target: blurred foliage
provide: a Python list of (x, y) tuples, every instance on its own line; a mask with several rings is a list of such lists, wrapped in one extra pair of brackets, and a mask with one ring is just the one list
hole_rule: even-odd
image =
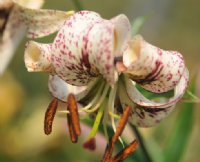
[(11, 73), (7, 73), (0, 77), (0, 108), (4, 110), (0, 113), (0, 127), (2, 127), (11, 120), (15, 113), (17, 112), (24, 102), (23, 98), (25, 97), (24, 90), (21, 84), (15, 79)]
[[(165, 162), (172, 161), (179, 162), (182, 158), (186, 150), (188, 143), (189, 139), (190, 141), (190, 136), (192, 131), (194, 119), (194, 103), (182, 103), (182, 109), (178, 116), (178, 120), (177, 121), (173, 126), (173, 130), (171, 134), (168, 138), (168, 140), (165, 147), (163, 151), (163, 153), (165, 157)], [(195, 93), (195, 82), (192, 82), (190, 86), (190, 91), (193, 93)]]

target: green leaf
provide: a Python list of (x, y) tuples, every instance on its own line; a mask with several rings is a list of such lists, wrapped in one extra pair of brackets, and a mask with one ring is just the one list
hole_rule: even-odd
[(144, 24), (149, 18), (151, 16), (148, 15), (144, 15), (146, 16), (141, 16), (135, 19), (132, 24), (132, 28), (131, 32), (132, 36), (133, 36), (139, 33), (139, 32)]
[[(192, 130), (193, 122), (194, 107), (194, 103), (183, 103), (179, 114), (178, 115), (177, 121), (176, 121), (172, 132), (166, 145), (164, 150), (165, 160), (167, 162), (171, 161), (172, 162), (179, 162), (183, 156), (186, 150), (188, 142), (189, 141)], [(195, 91), (195, 82), (192, 82), (190, 89), (190, 90), (194, 95)]]
[(148, 91), (143, 88), (138, 84), (136, 84), (136, 88), (147, 98), (149, 99), (164, 98), (169, 98), (174, 96), (174, 90), (171, 90), (167, 92), (162, 93), (158, 93), (158, 94)]
[(195, 95), (195, 94), (188, 90), (187, 90), (183, 97), (184, 101), (185, 102), (189, 102), (200, 103), (200, 98)]

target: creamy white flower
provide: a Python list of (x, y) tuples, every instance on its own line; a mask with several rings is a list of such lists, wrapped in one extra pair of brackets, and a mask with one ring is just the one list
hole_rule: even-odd
[[(189, 75), (181, 54), (175, 51), (166, 51), (152, 45), (145, 41), (142, 37), (138, 35), (133, 38), (130, 37), (130, 24), (128, 18), (123, 14), (115, 17), (110, 20), (105, 20), (97, 13), (89, 11), (81, 11), (68, 18), (61, 27), (53, 43), (49, 44), (43, 44), (31, 41), (27, 45), (25, 51), (25, 63), (28, 71), (45, 71), (50, 73), (49, 84), (49, 90), (54, 97), (66, 102), (68, 94), (73, 93), (75, 95), (77, 102), (82, 103), (84, 107), (79, 110), (88, 113), (99, 111), (102, 106), (104, 107), (104, 115), (102, 116), (103, 122), (109, 113), (112, 118), (120, 114), (126, 106), (132, 106), (132, 111), (129, 118), (129, 122), (137, 126), (146, 127), (152, 126), (158, 123), (170, 113), (183, 95), (187, 86)], [(147, 98), (138, 90), (136, 84), (149, 92), (160, 94), (174, 89), (174, 95), (170, 98), (160, 102), (156, 102)], [(64, 113), (68, 113), (66, 110)]]

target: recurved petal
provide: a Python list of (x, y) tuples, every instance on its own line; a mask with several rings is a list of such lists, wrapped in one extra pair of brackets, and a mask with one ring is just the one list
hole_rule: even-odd
[(152, 109), (152, 108), (141, 107), (137, 105), (136, 104), (134, 108), (133, 106), (132, 112), (130, 116), (129, 121), (130, 123), (139, 127), (150, 127), (154, 126), (159, 123), (165, 118), (174, 110), (175, 106), (176, 105), (167, 108), (161, 109), (156, 108)]
[(146, 107), (135, 104), (128, 95), (126, 91), (123, 86), (119, 86), (119, 96), (121, 104), (123, 109), (127, 107), (127, 106), (131, 106), (132, 108), (132, 110), (130, 114), (129, 121), (132, 124), (141, 127), (149, 127), (153, 126), (157, 124), (163, 119), (169, 115), (171, 111), (175, 108), (175, 105), (168, 107), (163, 108), (151, 107)]
[(52, 76), (51, 74), (49, 77), (48, 87), (51, 94), (55, 97), (64, 102), (67, 102), (67, 98), (70, 93), (75, 95), (77, 101), (81, 100), (82, 98), (86, 96), (93, 87), (95, 85), (96, 81), (97, 80), (95, 80), (88, 85), (87, 87), (85, 86), (73, 86), (69, 84), (68, 84), (57, 76), (57, 75)]
[(24, 59), (25, 65), (28, 71), (31, 72), (39, 72), (37, 71), (50, 72), (52, 75), (54, 72), (54, 68), (51, 63), (51, 56), (52, 44), (46, 44), (38, 43), (33, 41), (29, 41), (26, 45)]
[(74, 11), (68, 11), (68, 12), (53, 10), (37, 9), (27, 8), (16, 3), (15, 6), (16, 13), (18, 16), (18, 21), (19, 21), (25, 25), (27, 29), (27, 37), (32, 38), (37, 38), (41, 37), (46, 36), (55, 32), (59, 30), (63, 24), (65, 20), (69, 17), (74, 14)]
[(130, 74), (130, 78), (135, 81), (139, 84), (145, 89), (151, 91), (151, 92), (160, 93), (166, 92), (173, 89), (179, 82), (179, 81), (183, 74), (185, 69), (185, 66), (184, 61), (181, 54), (175, 51), (165, 51), (148, 43), (140, 36), (136, 36), (130, 43), (129, 41), (129, 46), (125, 52), (124, 51), (123, 59), (123, 63), (127, 69), (123, 72)]
[(150, 100), (143, 96), (141, 92), (135, 87), (135, 83), (129, 79), (125, 79), (125, 87), (127, 92), (128, 98), (138, 105), (143, 106), (141, 107), (154, 108), (165, 108), (170, 107), (176, 104), (181, 98), (184, 94), (188, 84), (189, 74), (188, 70), (186, 68), (180, 80), (176, 86), (174, 90), (174, 96), (167, 100), (168, 101), (160, 102), (155, 102), (151, 100)]

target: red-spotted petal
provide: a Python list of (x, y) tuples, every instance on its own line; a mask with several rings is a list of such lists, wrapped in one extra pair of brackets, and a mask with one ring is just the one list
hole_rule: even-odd
[(40, 71), (49, 72), (53, 74), (54, 72), (54, 68), (51, 63), (51, 54), (52, 44), (45, 44), (39, 43), (32, 41), (31, 41), (26, 44), (24, 59), (26, 67), (29, 72), (36, 72)]
[[(116, 43), (116, 34), (119, 36), (119, 45), (124, 41), (126, 36), (129, 31), (124, 32), (125, 34), (122, 39), (122, 32), (123, 26), (128, 25), (128, 21), (124, 16), (120, 16), (115, 18), (110, 21), (101, 18), (97, 13), (88, 11), (82, 11), (77, 13), (64, 22), (64, 26), (62, 27), (54, 41), (52, 61), (56, 71), (57, 75), (70, 84), (80, 86), (88, 84), (92, 78), (96, 77), (101, 74), (112, 86), (116, 82), (117, 78), (117, 73), (114, 66), (114, 57), (116, 53), (115, 49)], [(120, 46), (116, 48), (116, 49), (120, 49)], [(124, 27), (126, 30), (128, 27)]]
[(140, 106), (134, 103), (129, 97), (126, 91), (124, 86), (119, 86), (119, 96), (122, 108), (126, 108), (127, 106), (131, 106), (132, 108), (132, 110), (130, 114), (129, 121), (132, 124), (141, 127), (149, 127), (153, 126), (157, 124), (163, 119), (168, 116), (169, 113), (174, 109), (175, 105), (171, 106), (172, 107), (160, 108), (146, 107)]
[(184, 73), (181, 78), (177, 85), (176, 86), (174, 90), (174, 96), (168, 100), (164, 102), (155, 102), (150, 100), (143, 96), (141, 92), (135, 87), (135, 83), (129, 79), (125, 79), (125, 84), (128, 97), (135, 103), (138, 105), (145, 107), (152, 108), (166, 108), (175, 105), (181, 98), (185, 92), (186, 89), (188, 84), (189, 73), (187, 69), (185, 69)]
[(175, 106), (176, 105), (167, 108), (161, 109), (156, 108), (152, 109), (152, 108), (141, 107), (136, 105), (133, 109), (129, 119), (129, 122), (134, 125), (141, 127), (150, 127), (154, 126), (159, 123), (165, 118), (174, 110)]
[(92, 89), (96, 82), (96, 80), (92, 81), (87, 87), (85, 86), (73, 86), (69, 84), (68, 84), (57, 76), (57, 75), (52, 76), (51, 74), (49, 77), (48, 87), (51, 94), (56, 98), (63, 101), (64, 102), (68, 101), (67, 100), (68, 95), (71, 93), (75, 95), (77, 101), (81, 100), (84, 97), (88, 94), (91, 89)]
[(124, 52), (123, 59), (123, 63), (127, 69), (123, 72), (125, 73), (129, 73), (132, 80), (136, 81), (139, 84), (145, 89), (151, 91), (151, 92), (160, 93), (166, 92), (173, 89), (179, 82), (179, 81), (183, 74), (185, 69), (185, 66), (184, 61), (181, 54), (177, 52), (173, 51), (165, 51), (148, 43), (140, 36), (136, 36), (130, 43), (129, 41), (129, 46), (127, 50)]

